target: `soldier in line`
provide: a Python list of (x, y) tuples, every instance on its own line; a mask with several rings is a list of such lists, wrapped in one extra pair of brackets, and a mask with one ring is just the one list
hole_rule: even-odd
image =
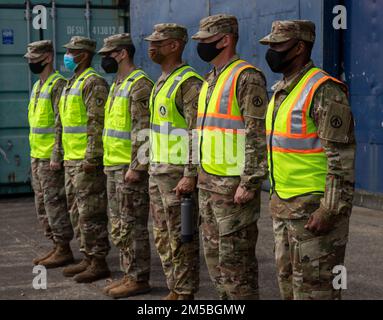
[(195, 234), (192, 242), (186, 243), (181, 243), (181, 211), (180, 204), (182, 195), (191, 195), (196, 200), (196, 182), (197, 170), (193, 162), (191, 150), (192, 142), (192, 131), (196, 125), (198, 98), (203, 79), (188, 65), (182, 62), (182, 54), (188, 39), (186, 27), (171, 23), (154, 25), (154, 32), (144, 40), (150, 41), (149, 50), (150, 59), (161, 66), (162, 74), (155, 84), (150, 100), (150, 110), (151, 114), (150, 125), (151, 130), (150, 139), (149, 193), (155, 245), (160, 256), (168, 287), (170, 291), (165, 300), (178, 300), (193, 299), (199, 287), (199, 242), (197, 222), (198, 211), (196, 204), (194, 208)]
[(68, 205), (75, 234), (80, 244), (80, 250), (85, 256), (80, 263), (64, 268), (63, 273), (65, 277), (73, 277), (76, 282), (90, 282), (110, 276), (110, 272), (105, 259), (110, 248), (108, 239), (107, 220), (106, 178), (104, 174), (102, 165), (103, 157), (102, 134), (104, 123), (104, 108), (108, 95), (108, 84), (91, 66), (92, 59), (96, 48), (96, 42), (88, 38), (75, 36), (64, 46), (67, 50), (64, 59), (64, 66), (74, 73), (62, 93), (60, 101), (60, 114), (63, 130), (62, 139), (64, 151), (65, 185)]
[(153, 84), (145, 72), (135, 66), (134, 60), (135, 49), (130, 34), (125, 33), (110, 36), (104, 40), (104, 45), (99, 52), (102, 56), (102, 67), (108, 73), (116, 73), (116, 78), (111, 88), (105, 108), (105, 123), (103, 136), (104, 158), (104, 171), (107, 177), (108, 212), (111, 229), (110, 235), (113, 242), (120, 250), (120, 265), (125, 277), (113, 282), (104, 289), (104, 293), (114, 298), (121, 298), (146, 293), (151, 290), (149, 283), (150, 273), (150, 248), (148, 228), (149, 202), (147, 165), (140, 162), (139, 155), (139, 148), (143, 146), (144, 140), (139, 138), (140, 131), (149, 128), (149, 100)]
[(266, 122), (271, 191), (270, 211), (272, 216), (275, 240), (275, 253), (280, 291), (283, 299), (341, 299), (341, 291), (334, 289), (332, 282), (334, 275), (332, 271), (334, 266), (343, 264), (348, 236), (354, 189), (354, 173), (355, 143), (353, 119), (347, 96), (347, 88), (342, 82), (330, 76), (324, 71), (314, 66), (311, 55), (315, 39), (315, 25), (310, 21), (273, 21), (271, 33), (259, 41), (269, 47), (266, 59), (272, 71), (283, 74), (283, 78), (273, 87), (274, 95), (268, 107)]
[(61, 267), (74, 261), (69, 243), (73, 237), (73, 232), (66, 204), (64, 181), (64, 170), (62, 164), (63, 157), (61, 143), (62, 129), (59, 120), (59, 102), (62, 91), (66, 83), (66, 79), (53, 68), (54, 52), (52, 41), (46, 40), (30, 43), (27, 48), (27, 53), (23, 56), (28, 59), (29, 67), (32, 73), (39, 75), (39, 80), (34, 84), (28, 108), (28, 117), (30, 128), (29, 138), (31, 151), (32, 186), (35, 193), (35, 202), (38, 219), (43, 227), (47, 238), (53, 241), (53, 249), (46, 254), (33, 260), (33, 264), (39, 264), (49, 268)]
[(237, 17), (224, 14), (218, 14), (201, 19), (199, 30), (192, 38), (198, 41), (197, 51), (201, 59), (212, 64), (213, 68), (207, 75), (199, 97), (197, 128), (199, 132), (200, 165), (198, 178), (199, 196), (199, 205), (202, 222), (201, 227), (205, 257), (210, 276), (221, 299), (258, 299), (258, 265), (255, 252), (258, 233), (257, 223), (260, 213), (260, 198), (261, 184), (267, 173), (265, 133), (265, 114), (268, 101), (265, 77), (261, 71), (236, 55), (236, 45), (239, 38)]

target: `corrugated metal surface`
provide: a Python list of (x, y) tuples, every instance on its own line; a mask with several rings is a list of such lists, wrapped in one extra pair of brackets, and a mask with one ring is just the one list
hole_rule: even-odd
[[(27, 108), (29, 96), (29, 73), (27, 64), (23, 56), (28, 42), (27, 23), (25, 17), (25, 1), (14, 1), (0, 2), (0, 29), (1, 33), (0, 46), (0, 175), (0, 194), (24, 192), (30, 191), (29, 181), (30, 177), (30, 165), (28, 135)], [(65, 71), (62, 62), (64, 51), (63, 45), (74, 35), (87, 35), (87, 25), (85, 17), (85, 1), (56, 1), (57, 5), (56, 12), (56, 46), (58, 51), (57, 60), (57, 67), (64, 75), (69, 76)], [(105, 7), (91, 7), (89, 29), (91, 37), (97, 40), (99, 49), (102, 44), (104, 37), (114, 33), (123, 32), (128, 24), (124, 19), (127, 15), (123, 8), (111, 7), (118, 1), (92, 1), (92, 5)], [(53, 20), (49, 14), (51, 1), (40, 1), (36, 3), (31, 3), (31, 9), (35, 4), (48, 3), (48, 30), (35, 30), (30, 27), (30, 41), (46, 39), (53, 39)], [(99, 57), (95, 58), (94, 64), (96, 69), (100, 69)], [(30, 83), (34, 82), (37, 78), (32, 76)], [(76, 5), (76, 8), (71, 8), (70, 5)], [(113, 76), (108, 76), (109, 81)]]
[[(190, 36), (197, 31), (200, 19), (211, 14), (224, 13), (234, 14), (238, 17), (240, 26), (240, 39), (238, 45), (238, 51), (242, 57), (262, 68), (266, 72), (270, 88), (273, 83), (278, 79), (278, 75), (273, 74), (266, 64), (264, 57), (267, 48), (257, 43), (261, 37), (270, 32), (272, 21), (279, 19), (289, 19), (296, 18), (313, 20), (318, 26), (317, 42), (314, 49), (314, 60), (319, 66), (323, 66), (323, 29), (329, 22), (323, 19), (323, 13), (325, 1), (321, 0), (292, 0), (288, 1), (268, 0), (239, 0), (235, 1), (221, 0), (148, 0), (144, 1), (131, 0), (131, 27), (132, 35), (138, 48), (137, 57), (138, 61), (152, 76), (157, 77), (160, 69), (149, 61), (147, 57), (147, 43), (142, 39), (152, 32), (153, 24), (164, 22), (174, 22), (184, 24), (188, 29)], [(208, 70), (209, 66), (200, 60), (196, 53), (196, 42), (191, 40), (186, 48), (184, 58), (202, 74)], [(326, 3), (333, 0), (326, 0)]]
[(349, 26), (345, 34), (345, 59), (346, 77), (350, 89), (352, 109), (355, 116), (357, 140), (358, 144), (357, 155), (357, 188), (372, 192), (383, 193), (383, 167), (381, 163), (383, 159), (383, 65), (381, 61), (383, 42), (383, 26), (381, 22), (383, 18), (383, 5), (382, 1), (366, 0), (362, 1), (356, 0), (351, 0), (347, 2), (349, 18)]

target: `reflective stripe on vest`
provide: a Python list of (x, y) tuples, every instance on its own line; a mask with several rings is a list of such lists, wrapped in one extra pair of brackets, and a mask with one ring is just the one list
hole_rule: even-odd
[(31, 128), (31, 133), (36, 134), (46, 134), (55, 133), (55, 128)]
[(33, 87), (30, 101), (28, 109), (28, 118), (30, 126), (30, 131), (29, 138), (31, 150), (31, 157), (36, 158), (50, 159), (55, 140), (55, 114), (53, 109), (51, 97), (54, 86), (59, 79), (65, 79), (57, 71), (56, 73), (51, 74), (42, 86), (38, 98), (36, 94), (40, 81), (37, 81)]
[(164, 122), (162, 125), (152, 124), (150, 129), (157, 133), (166, 134), (166, 135), (171, 134), (177, 136), (188, 136), (188, 134), (187, 130), (181, 129), (173, 126), (171, 122)]
[(105, 166), (110, 166), (127, 164), (131, 164), (131, 116), (129, 103), (130, 93), (132, 88), (135, 83), (144, 78), (152, 82), (144, 71), (137, 69), (130, 73), (122, 83), (117, 90), (115, 90), (116, 86), (114, 82), (111, 88), (105, 108), (105, 126), (103, 132), (103, 144), (104, 152), (103, 161)]
[(104, 129), (103, 131), (103, 135), (105, 136), (117, 138), (124, 140), (130, 140), (131, 138), (131, 133), (129, 132), (120, 131), (111, 129)]
[(64, 127), (63, 128), (63, 132), (66, 133), (86, 133), (87, 131), (87, 126), (66, 126)]
[(284, 100), (274, 115), (275, 99), (274, 95), (269, 104), (266, 119), (266, 124), (268, 151), (268, 159), (270, 172), (271, 192), (275, 191), (280, 198), (287, 199), (305, 194), (316, 193), (323, 193), (325, 189), (325, 184), (327, 172), (327, 158), (318, 135), (316, 126), (310, 115), (310, 107), (316, 91), (320, 85), (329, 80), (341, 83), (339, 80), (331, 77), (319, 68), (311, 68), (303, 77), (290, 93)]
[(153, 88), (150, 100), (150, 109), (151, 113), (150, 126), (150, 161), (153, 163), (169, 163), (179, 165), (188, 163), (189, 159), (188, 127), (184, 116), (180, 114), (175, 103), (177, 91), (183, 82), (192, 77), (196, 77), (202, 81), (204, 80), (191, 67), (186, 65), (177, 69), (170, 74), (156, 95), (156, 87)]
[(87, 126), (88, 118), (86, 106), (82, 99), (82, 92), (85, 81), (88, 77), (94, 75), (99, 76), (93, 68), (88, 68), (77, 78), (69, 89), (67, 96), (65, 93), (68, 88), (64, 89), (60, 99), (60, 114), (63, 130), (62, 138), (64, 153), (64, 160), (84, 160), (87, 146)]
[(220, 74), (207, 105), (207, 98), (208, 84), (204, 83), (199, 96), (197, 126), (199, 133), (200, 162), (203, 169), (210, 174), (221, 176), (238, 176), (242, 174), (244, 165), (245, 149), (245, 124), (238, 103), (236, 95), (238, 78), (242, 71), (249, 68), (257, 69), (244, 60), (236, 60), (229, 65)]

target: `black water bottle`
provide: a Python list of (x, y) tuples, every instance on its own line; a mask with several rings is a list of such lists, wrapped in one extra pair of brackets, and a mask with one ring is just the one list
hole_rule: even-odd
[(193, 202), (192, 197), (189, 193), (188, 195), (183, 195), (181, 202), (181, 242), (184, 243), (188, 243), (192, 241), (193, 239), (194, 231), (193, 210)]

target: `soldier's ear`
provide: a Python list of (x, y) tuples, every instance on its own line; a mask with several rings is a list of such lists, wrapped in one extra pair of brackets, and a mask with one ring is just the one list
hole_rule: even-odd
[(306, 48), (306, 46), (304, 42), (303, 41), (299, 41), (296, 47), (297, 49), (297, 55), (300, 55), (304, 53)]
[(171, 47), (172, 51), (177, 51), (180, 45), (181, 44), (177, 41), (175, 40), (171, 43)]
[(52, 63), (54, 58), (54, 54), (53, 53), (49, 53), (45, 61), (46, 63), (47, 64)]
[(218, 43), (217, 46), (218, 49), (224, 48), (230, 45), (230, 41), (231, 41), (230, 35), (226, 34), (225, 34)]
[(120, 53), (121, 57), (122, 61), (123, 60), (129, 57), (127, 50), (125, 49), (126, 48), (122, 49)]

